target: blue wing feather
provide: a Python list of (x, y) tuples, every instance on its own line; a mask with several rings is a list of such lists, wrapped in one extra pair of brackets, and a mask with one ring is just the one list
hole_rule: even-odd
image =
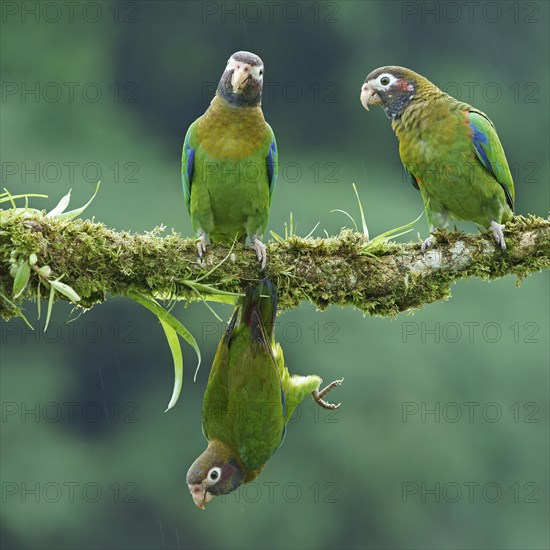
[(266, 160), (266, 165), (267, 169), (269, 186), (270, 198), (271, 198), (276, 183), (278, 172), (278, 150), (275, 137), (273, 131), (269, 125), (267, 125), (271, 134), (272, 140), (269, 148), (268, 153)]
[(488, 136), (479, 128), (475, 126), (475, 122), (470, 121), (470, 126), (473, 131), (472, 140), (476, 150), (477, 155), (486, 169), (490, 171), (492, 175), (496, 178), (493, 168), (487, 155), (483, 148), (483, 144), (488, 145)]
[(194, 168), (194, 160), (195, 150), (191, 148), (188, 145), (187, 150), (188, 150), (187, 167), (187, 177), (189, 181), (192, 181), (193, 172)]
[(191, 147), (189, 143), (190, 137), (190, 131), (188, 131), (184, 142), (182, 157), (182, 179), (185, 202), (188, 209), (190, 211), (191, 188), (194, 169), (194, 163), (195, 149)]
[(268, 178), (269, 182), (270, 190), (270, 194), (272, 194), (275, 183), (276, 177), (275, 164), (275, 160), (277, 155), (277, 151), (276, 142), (272, 141), (269, 151), (267, 161)]
[(474, 146), (476, 157), (501, 186), (505, 194), (506, 200), (512, 211), (514, 207), (514, 186), (513, 181), (503, 149), (493, 124), (485, 114), (475, 109), (471, 108), (468, 112), (468, 124), (472, 132), (472, 142)]

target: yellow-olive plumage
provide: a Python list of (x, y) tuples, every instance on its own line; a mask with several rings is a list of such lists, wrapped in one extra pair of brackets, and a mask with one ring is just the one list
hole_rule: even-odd
[(321, 377), (314, 375), (304, 376), (290, 375), (284, 361), (282, 348), (274, 339), (274, 326), (276, 311), (276, 290), (267, 278), (260, 283), (249, 288), (245, 296), (237, 305), (227, 331), (220, 341), (212, 366), (204, 398), (202, 412), (203, 432), (208, 441), (207, 449), (197, 458), (189, 469), (186, 479), (195, 503), (201, 508), (215, 496), (229, 493), (244, 483), (250, 482), (260, 474), (268, 460), (282, 443), (287, 425), (295, 409), (309, 393), (320, 406), (333, 409), (338, 407), (324, 402), (322, 397), (342, 381), (335, 381), (319, 392)]
[(252, 53), (241, 51), (231, 56), (219, 83), (216, 94), (206, 112), (189, 127), (184, 142), (182, 156), (182, 176), (184, 195), (194, 229), (199, 238), (198, 249), (201, 258), (205, 252), (207, 240), (229, 244), (235, 239), (242, 241), (249, 237), (264, 268), (266, 261), (266, 250), (261, 238), (267, 226), (271, 197), (277, 178), (278, 153), (274, 133), (264, 118), (261, 105), (264, 69), (262, 60)]

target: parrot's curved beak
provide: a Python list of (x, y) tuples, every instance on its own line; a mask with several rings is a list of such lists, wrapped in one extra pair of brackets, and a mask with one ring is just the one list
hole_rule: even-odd
[(194, 504), (199, 508), (203, 510), (205, 509), (205, 505), (215, 496), (206, 491), (202, 484), (196, 484), (194, 485), (188, 485), (189, 490), (193, 498)]
[(237, 93), (241, 91), (251, 74), (251, 66), (245, 63), (240, 63), (234, 71), (231, 77), (231, 84), (233, 88), (233, 92)]
[(361, 88), (360, 100), (364, 108), (368, 111), (369, 109), (369, 105), (378, 105), (383, 102), (374, 89), (370, 87), (368, 83), (365, 83)]

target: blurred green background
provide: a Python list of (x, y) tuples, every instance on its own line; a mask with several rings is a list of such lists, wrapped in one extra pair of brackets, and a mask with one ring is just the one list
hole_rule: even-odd
[[(490, 283), (470, 279), (453, 286), (453, 299), (392, 320), (366, 317), (356, 310), (332, 307), (319, 313), (309, 303), (280, 316), (277, 330), (291, 371), (346, 379), (331, 397), (344, 403), (335, 415), (303, 403), (281, 447), (257, 482), (199, 512), (184, 485), (187, 468), (204, 447), (199, 410), (209, 368), (222, 327), (200, 303), (172, 310), (198, 338), (205, 359), (196, 384), (191, 381), (196, 358), (185, 348), (186, 378), (178, 406), (165, 414), (173, 376), (169, 349), (156, 318), (127, 299), (113, 298), (67, 324), (72, 308), (58, 303), (46, 334), (31, 303), (24, 310), (38, 328), (32, 333), (19, 321), (1, 324), (1, 403), (2, 548), (140, 549), (193, 548), (548, 548), (549, 277), (547, 272), (526, 279), (518, 290), (512, 277)], [(492, 116), (515, 175), (518, 214), (548, 215), (549, 87), (548, 2), (301, 2), (3, 2), (1, 26), (1, 184), (12, 192), (46, 193), (50, 198), (33, 200), (34, 207), (50, 208), (72, 187), (75, 207), (87, 201), (101, 177), (101, 191), (86, 214), (118, 230), (145, 231), (161, 224), (190, 236), (191, 224), (184, 206), (180, 178), (180, 150), (187, 126), (205, 110), (230, 53), (244, 48), (260, 55), (266, 63), (264, 113), (278, 137), (281, 167), (269, 227), (280, 234), (292, 211), (298, 234), (305, 235), (319, 222), (315, 235), (334, 234), (351, 222), (331, 209), (341, 208), (359, 217), (351, 182), (357, 183), (372, 236), (411, 221), (422, 211), (420, 195), (403, 177), (395, 138), (381, 109), (365, 113), (358, 94), (365, 75), (381, 64), (407, 65)], [(428, 235), (424, 218), (409, 237)], [(227, 320), (231, 308), (220, 306), (216, 310)]]

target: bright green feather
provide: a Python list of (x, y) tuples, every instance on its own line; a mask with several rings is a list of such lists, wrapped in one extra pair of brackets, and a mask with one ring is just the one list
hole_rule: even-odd
[(275, 300), (274, 291), (269, 283), (264, 282), (249, 291), (241, 304), (237, 307), (227, 331), (220, 343), (213, 363), (203, 403), (203, 431), (208, 440), (217, 439), (231, 447), (248, 470), (255, 470), (264, 464), (280, 445), (284, 436), (285, 428), (294, 410), (304, 398), (319, 386), (321, 379), (316, 376), (291, 376), (285, 366), (282, 349), (273, 339), (273, 322), (275, 310)]
[[(482, 154), (476, 146), (475, 152), (478, 159), (484, 166), (495, 178), (504, 189), (510, 208), (513, 209), (515, 197), (514, 185), (512, 177), (504, 151), (493, 124), (485, 114), (471, 107), (468, 112), (470, 126), (474, 128), (486, 138), (478, 146), (483, 150)], [(487, 160), (489, 164), (487, 167)]]
[[(425, 91), (424, 100), (414, 101), (406, 108), (402, 117), (393, 121), (392, 125), (399, 139), (399, 151), (404, 166), (421, 191), (430, 225), (436, 227), (445, 225), (449, 219), (472, 221), (487, 228), (491, 221), (504, 222), (512, 217), (511, 205), (514, 195), (513, 182), (503, 150), (493, 125), (481, 112), (444, 94), (436, 93), (434, 88), (433, 98)], [(484, 143), (477, 142), (484, 150), (480, 152), (474, 139), (477, 135)]]
[(247, 235), (262, 235), (266, 229), (272, 192), (275, 185), (278, 168), (278, 152), (273, 131), (264, 118), (260, 106), (250, 107), (233, 107), (226, 104), (220, 97), (216, 96), (206, 113), (191, 125), (184, 141), (182, 156), (182, 176), (185, 201), (190, 212), (194, 230), (198, 233), (206, 233), (213, 241), (230, 242), (236, 237), (240, 239)]

